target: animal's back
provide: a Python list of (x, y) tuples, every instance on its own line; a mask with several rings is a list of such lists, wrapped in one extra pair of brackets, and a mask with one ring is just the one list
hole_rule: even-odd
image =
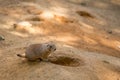
[(40, 54), (41, 54), (42, 44), (33, 44), (31, 45), (27, 48), (25, 53), (27, 58), (32, 60), (33, 59), (39, 58)]
[(25, 52), (25, 56), (18, 54), (17, 55), (17, 56), (27, 58), (28, 60), (32, 60), (43, 59), (41, 60), (47, 59), (50, 54), (56, 50), (56, 48), (55, 44), (51, 43), (44, 43), (42, 44), (33, 44), (27, 47)]

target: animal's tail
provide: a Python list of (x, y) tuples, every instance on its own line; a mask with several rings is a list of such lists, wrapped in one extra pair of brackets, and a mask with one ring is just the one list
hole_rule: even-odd
[(26, 56), (22, 54), (17, 54), (18, 57), (26, 58)]

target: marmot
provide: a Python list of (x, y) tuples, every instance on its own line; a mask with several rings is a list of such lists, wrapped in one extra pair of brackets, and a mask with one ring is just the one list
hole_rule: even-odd
[(31, 61), (34, 61), (39, 59), (40, 60), (47, 60), (48, 56), (57, 49), (56, 48), (56, 47), (54, 43), (50, 42), (46, 43), (38, 44), (33, 44), (27, 47), (27, 48), (24, 55), (20, 54), (17, 54), (17, 56), (21, 57), (26, 58)]

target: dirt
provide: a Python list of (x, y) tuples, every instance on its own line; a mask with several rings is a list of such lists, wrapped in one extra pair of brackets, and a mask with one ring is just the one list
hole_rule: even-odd
[[(119, 17), (120, 11), (120, 0), (0, 0), (0, 18), (1, 16), (0, 23), (0, 80), (57, 80), (112, 80), (120, 80), (120, 23), (120, 15)], [(42, 61), (30, 62), (23, 58), (20, 58), (15, 55), (18, 53), (23, 53), (28, 45), (35, 43), (42, 43), (48, 41), (54, 41), (57, 47), (57, 51), (50, 55), (48, 62)], [(24, 22), (25, 26), (17, 25), (22, 22)]]

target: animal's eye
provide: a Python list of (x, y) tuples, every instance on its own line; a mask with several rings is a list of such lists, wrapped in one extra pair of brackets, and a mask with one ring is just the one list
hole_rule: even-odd
[(49, 46), (51, 50), (52, 47), (53, 46)]
[(47, 47), (51, 49), (53, 47), (51, 45), (47, 45)]

